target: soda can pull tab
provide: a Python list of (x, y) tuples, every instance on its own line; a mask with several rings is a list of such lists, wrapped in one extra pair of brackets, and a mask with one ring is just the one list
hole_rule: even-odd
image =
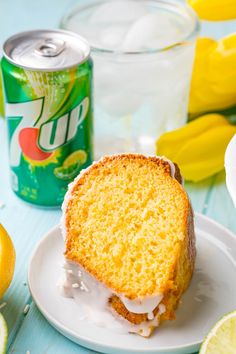
[(38, 44), (35, 49), (35, 53), (41, 56), (48, 57), (54, 57), (59, 55), (65, 48), (65, 43), (63, 40), (57, 39), (52, 39), (48, 38)]

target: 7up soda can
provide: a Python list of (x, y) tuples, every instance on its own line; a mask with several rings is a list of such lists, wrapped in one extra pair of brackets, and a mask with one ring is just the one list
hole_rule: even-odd
[(47, 207), (60, 206), (68, 185), (80, 171), (88, 166), (93, 161), (93, 114), (91, 93), (92, 89), (92, 64), (89, 45), (84, 39), (77, 35), (69, 32), (57, 30), (39, 30), (18, 34), (8, 39), (3, 46), (2, 70), (5, 96), (5, 113), (7, 120), (9, 143), (9, 153), (11, 176), (11, 184), (14, 191), (19, 197), (32, 204)]

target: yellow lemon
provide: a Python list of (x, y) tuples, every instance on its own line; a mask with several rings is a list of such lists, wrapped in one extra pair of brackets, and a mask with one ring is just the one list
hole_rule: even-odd
[(180, 128), (176, 130), (165, 133), (160, 137), (156, 143), (156, 151), (157, 155), (164, 156), (177, 163), (183, 176), (187, 180), (197, 182), (213, 175), (224, 169), (224, 157), (227, 146), (232, 138), (236, 133), (236, 126), (230, 124), (226, 118), (222, 115), (216, 114), (208, 114), (200, 117)]
[(0, 280), (1, 278), (0, 287), (0, 298), (3, 298), (2, 297), (8, 288), (10, 284), (13, 277), (15, 264), (16, 255), (15, 254), (15, 249), (12, 241), (10, 237), (7, 232), (1, 224), (0, 225)]
[(200, 18), (201, 19), (211, 21), (221, 21), (225, 20), (234, 19), (236, 18), (236, 4), (235, 0), (187, 0), (187, 3), (196, 11)]

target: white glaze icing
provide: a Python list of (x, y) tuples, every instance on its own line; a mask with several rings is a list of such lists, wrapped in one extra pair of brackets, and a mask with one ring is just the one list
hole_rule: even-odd
[(169, 164), (170, 168), (171, 176), (174, 180), (175, 179), (175, 175), (176, 169), (174, 163), (170, 160), (168, 159), (164, 156), (156, 156), (156, 157), (161, 159)]
[(164, 313), (165, 313), (166, 309), (166, 306), (165, 305), (161, 303), (162, 304), (159, 304), (158, 310), (159, 308), (159, 313), (160, 315)]
[(163, 294), (162, 294), (151, 297), (147, 297), (142, 299), (141, 298), (133, 300), (130, 300), (124, 296), (123, 295), (119, 296), (121, 300), (125, 306), (129, 311), (130, 312), (138, 314), (148, 313), (152, 313), (152, 312), (159, 304), (163, 298)]
[[(172, 161), (168, 159), (164, 156), (156, 156), (158, 157), (169, 163), (170, 168), (171, 172), (171, 177), (175, 179), (176, 179), (175, 177), (176, 169), (175, 165)], [(180, 175), (181, 179), (180, 183), (181, 183), (182, 186), (184, 186), (184, 179), (182, 175)]]
[(147, 316), (148, 318), (148, 320), (153, 320), (154, 319), (154, 315), (153, 312), (149, 312)]
[(138, 333), (144, 336), (148, 336), (151, 331), (151, 327), (158, 326), (159, 320), (159, 316), (161, 313), (161, 307), (156, 317), (154, 316), (152, 311), (157, 307), (163, 297), (164, 296), (160, 295), (132, 301), (119, 294), (115, 294), (120, 298), (130, 312), (139, 313), (148, 313), (148, 317), (149, 321), (145, 321), (138, 325), (135, 325), (126, 320), (115, 312), (109, 304), (109, 299), (114, 293), (103, 284), (97, 280), (80, 266), (71, 262), (65, 261), (63, 266), (64, 270), (64, 273), (58, 285), (62, 296), (74, 298), (74, 299), (79, 306), (81, 318), (85, 318), (89, 321), (99, 326), (108, 328), (123, 333), (131, 332), (132, 333)]

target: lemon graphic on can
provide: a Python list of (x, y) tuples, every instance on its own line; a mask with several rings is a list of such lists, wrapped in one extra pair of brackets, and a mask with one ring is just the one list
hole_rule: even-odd
[(54, 173), (56, 177), (63, 180), (67, 180), (72, 178), (76, 176), (78, 173), (81, 167), (87, 160), (87, 153), (83, 150), (76, 150), (66, 158), (61, 166), (54, 169)]

